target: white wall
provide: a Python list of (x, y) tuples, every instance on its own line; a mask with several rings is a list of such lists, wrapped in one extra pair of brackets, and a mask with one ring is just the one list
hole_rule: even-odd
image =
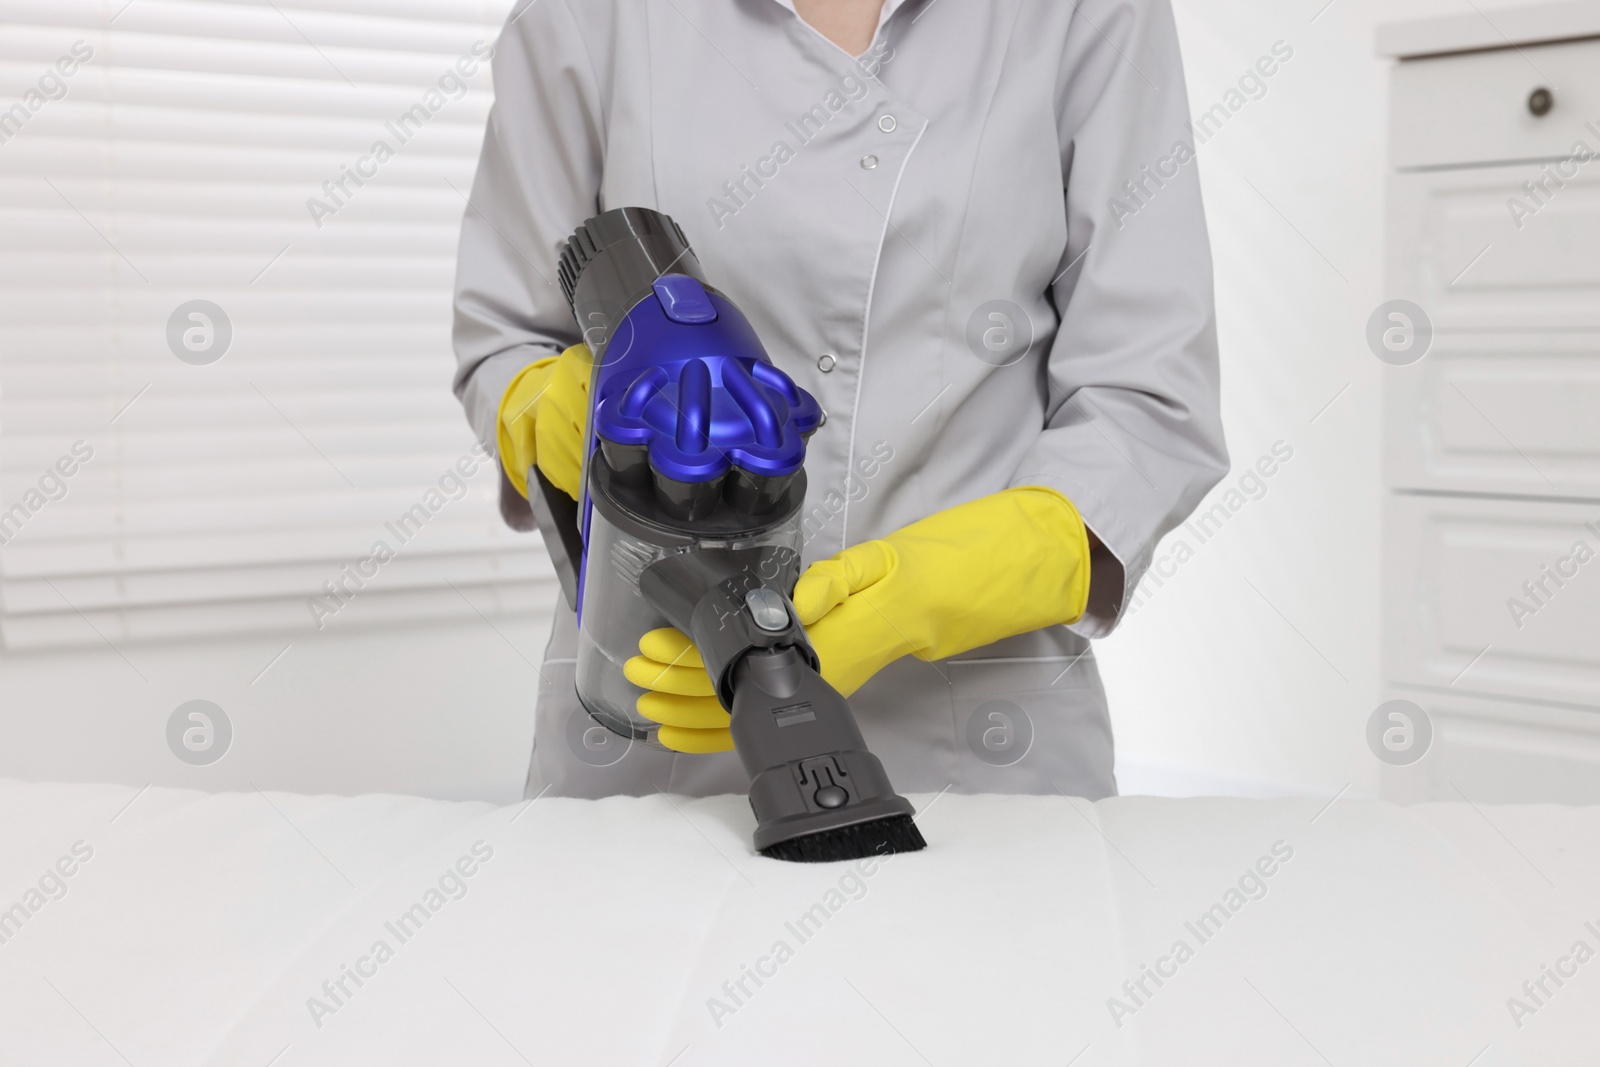
[(1376, 793), (1379, 765), (1364, 746), (1363, 726), (1379, 699), (1379, 363), (1364, 344), (1364, 323), (1384, 295), (1382, 274), (1387, 60), (1374, 56), (1373, 29), (1380, 22), (1473, 10), (1458, 0), (1295, 0), (1175, 0), (1193, 115), (1215, 103), (1278, 40), (1294, 53), (1267, 82), (1267, 93), (1243, 106), (1198, 152), (1215, 260), (1226, 423), (1234, 470), (1212, 501), (1280, 439), (1294, 454), (1267, 482), (1266, 494), (1241, 506), (1218, 534), (1203, 544), (1191, 533), (1175, 532), (1157, 558), (1186, 539), (1195, 553), (1159, 588), (1148, 578), (1140, 611), (1097, 649), (1110, 694), (1123, 791), (1275, 793)]
[[(231, 789), (267, 788), (348, 793), (377, 790), (510, 800), (520, 795), (530, 746), (531, 714), (552, 580), (530, 536), (506, 532), (495, 513), (496, 470), (470, 458), (471, 435), (450, 392), (450, 296), (458, 229), (491, 95), (481, 54), (497, 34), (510, 0), (426, 0), (402, 6), (344, 2), (106, 6), (86, 0), (0, 3), (0, 109), (53, 77), (55, 88), (6, 129), (0, 151), (0, 510), (36, 496), (0, 538), (0, 775)], [(167, 720), (182, 703), (212, 701), (235, 733), (218, 762), (194, 767), (168, 749)], [(195, 297), (214, 303), (232, 341), (208, 360), (185, 358), (166, 328)], [(33, 482), (78, 437), (93, 457), (45, 504)], [(63, 84), (52, 65), (67, 54), (90, 57)], [(381, 539), (393, 556), (379, 568), (363, 560)], [(367, 180), (334, 194), (331, 179), (355, 171)], [(324, 589), (345, 585), (336, 615)]]
[[(547, 629), (541, 618), (470, 620), (424, 625), (382, 625), (356, 615), (381, 609), (358, 599), (322, 632), (292, 638), (283, 635), (163, 644), (121, 644), (119, 652), (106, 648), (6, 654), (0, 660), (4, 744), (0, 748), (0, 775), (34, 780), (101, 781), (228, 791), (268, 790), (347, 794), (382, 792), (512, 803), (522, 795), (532, 737), (532, 708)], [(199, 698), (224, 710), (233, 728), (232, 742), (223, 758), (204, 767), (182, 764), (167, 747), (166, 721), (181, 704)]]

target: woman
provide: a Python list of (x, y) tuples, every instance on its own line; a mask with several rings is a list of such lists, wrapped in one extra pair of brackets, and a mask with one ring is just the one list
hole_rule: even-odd
[[(530, 466), (575, 492), (588, 371), (585, 351), (555, 280), (558, 249), (579, 223), (607, 207), (652, 206), (680, 222), (708, 276), (748, 315), (776, 363), (819, 399), (828, 417), (808, 446), (805, 570), (793, 598), (829, 680), (848, 695), (867, 741), (900, 791), (1062, 792), (1094, 798), (1115, 794), (1110, 720), (1088, 639), (1109, 633), (1158, 542), (1225, 472), (1209, 256), (1173, 20), (1166, 0), (1002, 0), (534, 0), (515, 9), (494, 55), (496, 98), (462, 235), (456, 303), (457, 390), (481, 439), (499, 442), (507, 517), (522, 518)], [(672, 753), (611, 739), (579, 707), (573, 686), (574, 616), (560, 604), (543, 668), (528, 795), (744, 792), (747, 782), (692, 646), (673, 630), (651, 633), (627, 669)]]

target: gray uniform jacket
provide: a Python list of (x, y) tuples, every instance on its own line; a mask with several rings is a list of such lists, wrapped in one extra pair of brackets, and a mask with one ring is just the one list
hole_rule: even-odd
[[(853, 59), (802, 21), (783, 0), (536, 0), (516, 7), (493, 55), (495, 102), (462, 231), (455, 307), (456, 389), (480, 438), (493, 443), (498, 397), (519, 368), (580, 339), (555, 279), (558, 249), (581, 221), (607, 208), (637, 204), (670, 213), (687, 234), (710, 281), (742, 307), (776, 363), (818, 398), (828, 417), (809, 444), (804, 559), (809, 563), (952, 506), (1016, 485), (1049, 485), (1069, 497), (1106, 547), (1094, 557), (1090, 610), (1079, 623), (1024, 634), (944, 661), (898, 660), (851, 698), (865, 737), (900, 791), (1063, 792), (1097, 798), (1115, 793), (1109, 714), (1088, 639), (1110, 632), (1160, 537), (1181, 521), (1228, 468), (1221, 428), (1211, 269), (1175, 28), (1167, 0), (888, 0), (872, 48)], [(680, 756), (626, 743), (587, 719), (573, 694), (574, 618), (562, 603), (543, 665), (528, 791), (568, 795), (743, 792), (749, 785), (734, 753)]]

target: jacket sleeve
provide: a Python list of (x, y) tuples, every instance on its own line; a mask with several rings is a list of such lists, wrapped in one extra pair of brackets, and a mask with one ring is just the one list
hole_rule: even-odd
[(1218, 359), (1211, 263), (1176, 32), (1168, 0), (1084, 0), (1072, 17), (1056, 97), (1069, 241), (1050, 295), (1061, 319), (1046, 365), (1046, 427), (1011, 481), (1013, 485), (1044, 484), (1066, 494), (1105, 547), (1095, 551), (1088, 611), (1072, 629), (1088, 638), (1112, 631), (1162, 536), (1180, 524), (1228, 468), (1220, 416)]
[[(596, 214), (602, 173), (603, 117), (599, 83), (584, 40), (566, 0), (522, 0), (511, 12), (493, 55), (494, 102), (489, 117), (476, 176), (462, 221), (454, 297), (453, 347), (458, 361), (453, 387), (479, 440), (494, 447), (499, 400), (507, 384), (526, 364), (558, 352), (580, 340), (557, 281), (557, 261), (561, 245), (582, 221)], [(525, 503), (502, 478), (502, 511)]]

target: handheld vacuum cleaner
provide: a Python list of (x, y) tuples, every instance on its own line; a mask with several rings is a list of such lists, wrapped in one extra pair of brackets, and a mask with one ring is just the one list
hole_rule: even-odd
[(636, 713), (640, 690), (624, 677), (623, 666), (647, 631), (673, 625), (694, 640), (730, 720), (736, 751), (750, 777), (756, 848), (765, 856), (797, 862), (851, 859), (924, 848), (909, 802), (895, 793), (879, 760), (868, 751), (846, 701), (819, 673), (819, 663), (789, 599), (800, 572), (806, 441), (824, 419), (818, 403), (772, 363), (749, 322), (726, 296), (707, 284), (686, 238), (671, 217), (632, 206), (605, 212), (585, 222), (565, 245), (559, 264), (560, 283), (593, 358), (582, 494), (576, 502), (534, 470), (529, 499), (569, 603), (578, 614), (577, 694), (591, 718), (623, 737), (659, 748), (655, 724)]

